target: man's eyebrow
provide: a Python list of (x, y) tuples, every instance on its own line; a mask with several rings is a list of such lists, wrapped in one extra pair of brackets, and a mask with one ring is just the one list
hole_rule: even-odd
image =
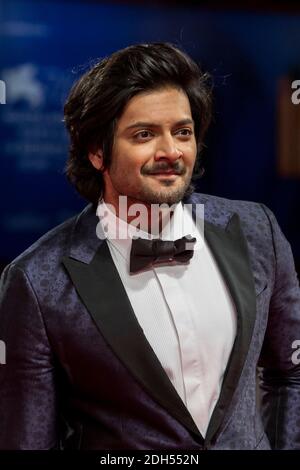
[[(152, 122), (140, 121), (139, 121), (132, 124), (125, 128), (125, 131), (131, 129), (136, 128), (140, 128), (157, 127), (155, 128), (161, 127), (161, 125), (157, 123)], [(194, 122), (192, 119), (188, 118), (176, 122), (175, 124), (174, 122), (174, 127), (176, 127), (190, 124), (194, 124)]]

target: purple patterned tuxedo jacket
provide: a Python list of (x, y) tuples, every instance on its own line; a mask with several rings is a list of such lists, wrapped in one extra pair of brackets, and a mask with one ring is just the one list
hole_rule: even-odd
[(300, 448), (300, 366), (292, 360), (294, 340), (300, 340), (300, 291), (290, 247), (270, 210), (256, 203), (229, 200), (195, 193), (183, 202), (205, 204), (205, 237), (231, 293), (237, 312), (237, 334), (224, 377), (220, 396), (211, 418), (205, 440), (200, 433), (189, 412), (174, 388), (147, 340), (136, 318), (111, 256), (106, 242), (96, 237), (97, 219), (93, 205), (87, 206), (82, 213), (50, 231), (12, 262), (3, 272), (0, 288), (0, 339), (6, 343), (6, 364), (0, 364), (0, 449), (155, 449), (168, 450)]

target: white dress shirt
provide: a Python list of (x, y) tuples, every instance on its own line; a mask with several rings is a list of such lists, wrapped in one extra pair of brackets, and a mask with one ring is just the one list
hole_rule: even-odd
[[(202, 435), (205, 437), (210, 418), (220, 393), (223, 377), (236, 335), (236, 310), (227, 287), (211, 252), (204, 239), (203, 232), (199, 225), (194, 224), (191, 212), (178, 203), (171, 219), (161, 232), (160, 238), (174, 240), (188, 234), (196, 235), (197, 241), (192, 259), (187, 263), (155, 266), (138, 273), (130, 274), (129, 269), (131, 238), (125, 237), (129, 227), (125, 221), (118, 218), (108, 209), (103, 200), (98, 205), (97, 214), (103, 214), (105, 209), (105, 218), (99, 219), (105, 232), (110, 252), (138, 321), (147, 339), (174, 387), (188, 409)], [(135, 234), (142, 238), (153, 238), (147, 232), (137, 232), (130, 227), (131, 236)], [(117, 237), (113, 228), (117, 222), (121, 236)], [(186, 231), (186, 227), (192, 227), (194, 231)]]

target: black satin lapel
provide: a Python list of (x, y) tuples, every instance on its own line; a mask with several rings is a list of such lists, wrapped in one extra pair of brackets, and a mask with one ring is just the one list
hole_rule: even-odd
[(190, 414), (173, 386), (146, 338), (136, 318), (117, 270), (111, 257), (107, 243), (103, 242), (89, 265), (68, 257), (63, 258), (63, 262), (72, 279), (77, 291), (93, 318), (97, 326), (117, 356), (156, 401), (161, 405), (174, 417), (199, 438), (203, 439)]
[(224, 376), (223, 383), (220, 396), (210, 421), (205, 440), (206, 442), (210, 441), (217, 431), (224, 417), (224, 414), (228, 407), (238, 383), (250, 345), (256, 314), (256, 304), (255, 289), (252, 271), (250, 267), (247, 244), (241, 228), (238, 215), (234, 214), (225, 230), (209, 223), (205, 223), (205, 238), (214, 256), (228, 287), (237, 310), (237, 333), (235, 341)]

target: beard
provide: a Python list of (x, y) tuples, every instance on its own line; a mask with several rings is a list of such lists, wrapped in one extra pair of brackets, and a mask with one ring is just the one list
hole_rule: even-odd
[(168, 162), (159, 162), (156, 166), (151, 168), (145, 166), (141, 169), (141, 173), (144, 177), (153, 173), (160, 171), (175, 170), (181, 177), (181, 182), (180, 186), (167, 179), (161, 181), (160, 183), (163, 187), (163, 189), (159, 190), (153, 188), (149, 185), (146, 184), (137, 191), (136, 192), (135, 198), (142, 202), (149, 204), (165, 204), (170, 206), (179, 202), (182, 200), (191, 182), (191, 175), (187, 178), (187, 171), (185, 167), (181, 166), (179, 162), (170, 165)]
[(161, 183), (165, 189), (157, 190), (145, 185), (144, 187), (139, 189), (139, 191), (135, 191), (135, 194), (126, 194), (130, 197), (133, 197), (141, 202), (148, 204), (165, 204), (169, 206), (176, 204), (182, 200), (190, 183), (190, 180), (184, 181), (186, 182), (179, 187), (173, 188), (174, 182), (167, 180), (161, 181)]

